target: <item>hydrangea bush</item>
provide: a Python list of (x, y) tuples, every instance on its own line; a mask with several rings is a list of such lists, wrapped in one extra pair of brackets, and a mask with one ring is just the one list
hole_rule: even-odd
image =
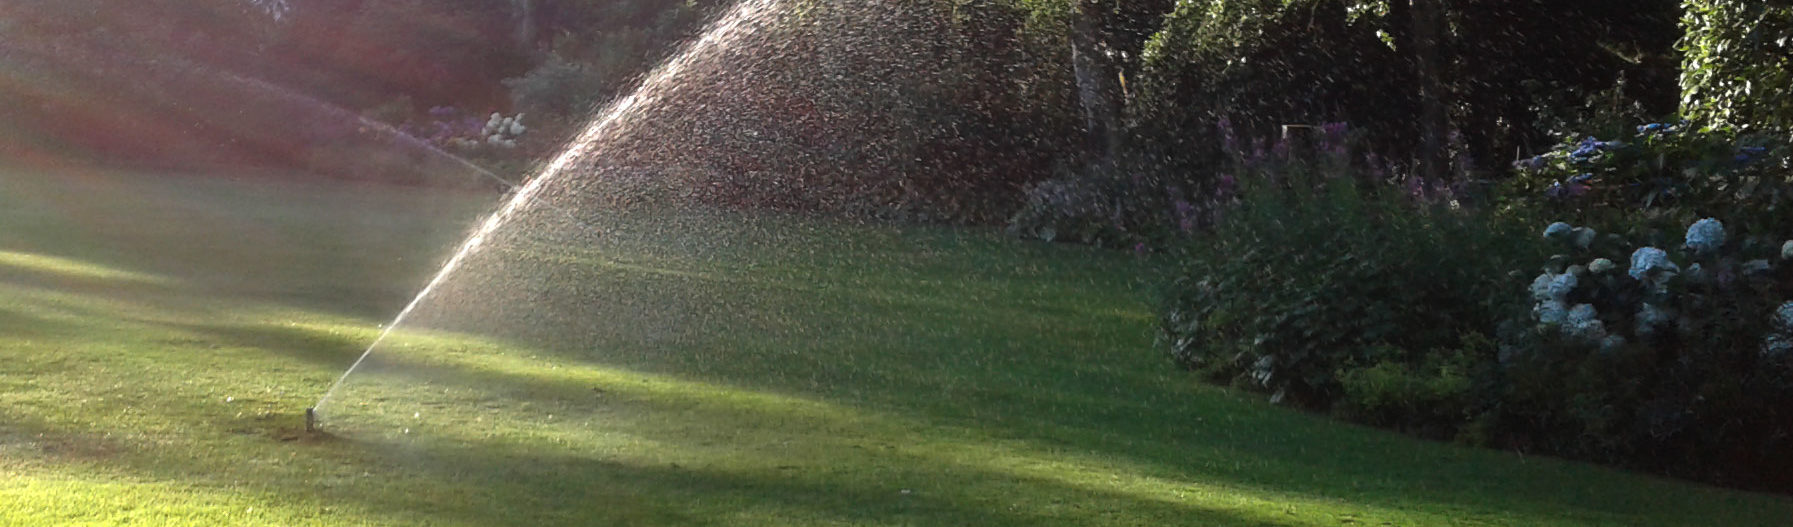
[(1693, 222), (1679, 238), (1647, 237), (1679, 243), (1632, 244), (1626, 236), (1604, 234), (1559, 222), (1546, 228), (1543, 236), (1560, 250), (1529, 283), (1531, 309), (1503, 324), (1500, 345), (1475, 426), (1465, 429), (1472, 440), (1666, 472), (1674, 475), (1740, 485), (1785, 487), (1793, 478), (1793, 388), (1793, 242), (1733, 235), (1720, 220), (1708, 218)]
[(1770, 214), (1784, 213), (1793, 194), (1788, 178), (1793, 175), (1786, 138), (1765, 135), (1741, 136), (1724, 131), (1702, 131), (1685, 122), (1644, 124), (1622, 137), (1603, 140), (1593, 137), (1576, 137), (1545, 153), (1517, 161), (1509, 195), (1520, 202), (1540, 202), (1565, 213), (1677, 208), (1700, 214), (1715, 214), (1741, 206)]

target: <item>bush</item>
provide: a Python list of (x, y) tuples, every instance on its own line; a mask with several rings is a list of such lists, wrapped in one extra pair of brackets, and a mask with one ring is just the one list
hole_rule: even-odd
[(1393, 428), (1436, 439), (1449, 439), (1473, 416), (1477, 379), (1484, 376), (1483, 358), (1492, 355), (1494, 342), (1478, 333), (1464, 337), (1462, 349), (1435, 351), (1411, 361), (1399, 348), (1370, 349), (1370, 367), (1342, 370), (1337, 373), (1342, 392), (1338, 413), (1345, 418), (1369, 424)]
[(1704, 219), (1689, 228), (1678, 249), (1630, 243), (1629, 238), (1663, 238), (1659, 235), (1600, 236), (1590, 229), (1554, 223), (1545, 233), (1563, 249), (1530, 284), (1533, 307), (1505, 323), (1494, 381), (1483, 396), (1486, 406), (1482, 419), (1495, 444), (1666, 472), (1673, 475), (1739, 485), (1787, 487), (1793, 454), (1793, 342), (1793, 247), (1771, 239), (1737, 236), (1715, 219)]
[(1681, 79), (1684, 112), (1699, 122), (1751, 131), (1785, 131), (1793, 129), (1793, 36), (1793, 3), (1786, 0), (1684, 0), (1684, 24), (1686, 33), (1681, 45), (1684, 56)]
[(510, 89), (513, 106), (528, 113), (542, 115), (578, 117), (586, 114), (601, 100), (608, 95), (607, 86), (604, 81), (593, 67), (567, 60), (554, 54), (523, 76), (503, 81), (504, 85)]
[(1793, 179), (1793, 150), (1784, 139), (1761, 135), (1739, 135), (1725, 131), (1698, 131), (1685, 122), (1677, 124), (1654, 123), (1636, 127), (1604, 141), (1591, 136), (1571, 138), (1549, 152), (1516, 162), (1517, 176), (1509, 182), (1507, 196), (1513, 201), (1544, 206), (1569, 219), (1585, 222), (1629, 224), (1638, 221), (1638, 210), (1649, 210), (1682, 225), (1697, 217), (1727, 214), (1738, 224), (1760, 232), (1793, 230)]
[[(1227, 210), (1212, 232), (1192, 240), (1185, 252), (1186, 272), (1171, 285), (1163, 307), (1160, 339), (1177, 363), (1218, 380), (1228, 380), (1273, 394), (1273, 400), (1314, 408), (1377, 416), (1374, 421), (1425, 428), (1440, 417), (1437, 408), (1405, 409), (1390, 402), (1424, 392), (1439, 402), (1461, 400), (1457, 376), (1468, 374), (1469, 359), (1445, 357), (1485, 355), (1500, 316), (1523, 298), (1503, 288), (1500, 279), (1536, 250), (1514, 222), (1454, 207), (1450, 191), (1417, 184), (1408, 188), (1350, 176), (1349, 170), (1291, 159), (1277, 165), (1280, 177), (1250, 176), (1238, 205)], [(1410, 379), (1395, 385), (1382, 381), (1398, 373)]]

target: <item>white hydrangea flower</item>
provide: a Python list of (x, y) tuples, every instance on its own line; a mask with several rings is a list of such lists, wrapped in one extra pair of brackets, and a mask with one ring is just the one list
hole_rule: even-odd
[(1587, 269), (1594, 274), (1603, 274), (1611, 271), (1616, 268), (1616, 264), (1609, 259), (1604, 258), (1600, 258), (1591, 262), (1587, 265)]
[(1597, 237), (1597, 233), (1594, 229), (1583, 227), (1578, 227), (1572, 230), (1573, 242), (1578, 248), (1585, 249), (1590, 247)]
[(1250, 375), (1259, 385), (1268, 387), (1274, 375), (1276, 361), (1274, 355), (1266, 355), (1259, 358), (1252, 366)]
[(1553, 239), (1565, 237), (1572, 233), (1574, 227), (1569, 224), (1564, 222), (1556, 222), (1549, 225), (1544, 232), (1544, 237)]
[(1669, 260), (1665, 251), (1652, 247), (1644, 247), (1636, 250), (1631, 257), (1631, 267), (1628, 272), (1634, 279), (1643, 280), (1657, 272), (1678, 273), (1680, 268), (1673, 262)]
[(1708, 218), (1697, 221), (1690, 226), (1686, 234), (1686, 246), (1698, 253), (1704, 254), (1715, 251), (1725, 243), (1726, 235), (1723, 225), (1719, 220), (1712, 218)]
[(1782, 246), (1780, 254), (1783, 260), (1793, 260), (1793, 240), (1787, 240)]
[(1537, 304), (1534, 308), (1533, 313), (1540, 323), (1551, 325), (1560, 325), (1566, 323), (1568, 316), (1568, 310), (1563, 302), (1556, 300), (1547, 300)]

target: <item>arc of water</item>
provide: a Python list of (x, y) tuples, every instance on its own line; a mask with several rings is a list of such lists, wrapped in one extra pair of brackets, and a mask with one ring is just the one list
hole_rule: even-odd
[(629, 96), (614, 102), (604, 110), (554, 159), (518, 190), (502, 208), (488, 217), (420, 291), (381, 332), (359, 357), (332, 384), (308, 411), (308, 415), (320, 415), (335, 392), (412, 313), (434, 290), (448, 279), (470, 255), (478, 251), (491, 235), (507, 224), (512, 217), (532, 202), (547, 185), (556, 180), (576, 161), (591, 154), (599, 142), (626, 118), (657, 101), (666, 85), (686, 71), (707, 50), (723, 47), (753, 32), (758, 27), (752, 23), (775, 11), (783, 0), (744, 0), (710, 24), (699, 39), (689, 44), (677, 56), (661, 65), (648, 75)]

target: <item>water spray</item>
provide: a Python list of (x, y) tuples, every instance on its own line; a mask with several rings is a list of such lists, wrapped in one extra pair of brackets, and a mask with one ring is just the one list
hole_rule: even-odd
[[(701, 37), (674, 58), (664, 63), (644, 78), (634, 93), (614, 102), (601, 112), (567, 148), (539, 171), (539, 175), (520, 186), (505, 205), (486, 219), (449, 259), (438, 272), (380, 333), (348, 369), (341, 374), (318, 401), (305, 412), (306, 430), (314, 432), (318, 429), (318, 417), (335, 392), (395, 330), (405, 322), (415, 309), (452, 275), (469, 256), (479, 250), (489, 238), (535, 198), (547, 184), (555, 180), (578, 160), (591, 154), (599, 141), (615, 127), (664, 95), (664, 85), (690, 68), (704, 50), (728, 46), (730, 41), (754, 30), (750, 23), (772, 12), (783, 0), (744, 0), (710, 25)], [(571, 215), (570, 211), (544, 203), (549, 208)], [(509, 183), (487, 172), (490, 177)]]

